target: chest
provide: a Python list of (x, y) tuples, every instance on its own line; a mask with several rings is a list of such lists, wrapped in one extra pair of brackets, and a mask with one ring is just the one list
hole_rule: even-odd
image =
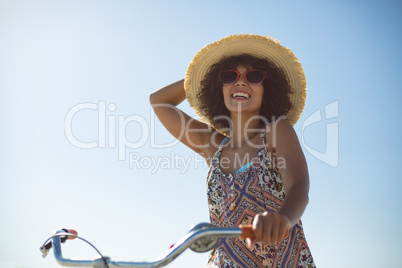
[[(218, 164), (217, 158), (212, 164), (208, 173), (207, 184), (208, 201), (210, 210), (211, 217), (216, 220), (216, 223), (223, 224), (222, 220), (227, 221), (230, 219), (236, 222), (239, 216), (244, 215), (244, 211), (259, 213), (268, 210), (277, 212), (285, 195), (282, 180), (278, 171), (272, 165), (264, 149), (258, 151), (257, 157), (253, 158), (253, 163), (244, 171), (237, 173), (225, 173)], [(224, 217), (221, 215), (227, 215)]]
[(235, 148), (228, 146), (222, 150), (219, 159), (218, 163), (220, 168), (223, 173), (228, 174), (234, 174), (245, 166), (253, 161), (257, 155), (259, 150), (259, 146), (246, 146), (242, 148)]

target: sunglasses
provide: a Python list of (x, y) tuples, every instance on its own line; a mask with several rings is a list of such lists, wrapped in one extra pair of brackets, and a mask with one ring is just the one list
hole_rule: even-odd
[(259, 84), (263, 82), (263, 81), (266, 77), (266, 73), (263, 71), (258, 70), (254, 69), (252, 69), (241, 73), (235, 70), (227, 70), (219, 72), (218, 77), (219, 75), (219, 79), (222, 84), (232, 84), (236, 82), (237, 82), (240, 77), (242, 73), (244, 78), (249, 84)]

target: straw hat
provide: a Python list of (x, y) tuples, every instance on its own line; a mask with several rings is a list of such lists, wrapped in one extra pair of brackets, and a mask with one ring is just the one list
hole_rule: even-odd
[(293, 126), (297, 122), (304, 108), (306, 96), (306, 81), (304, 72), (301, 64), (297, 58), (290, 49), (280, 45), (279, 41), (268, 36), (264, 36), (251, 34), (235, 34), (227, 36), (204, 47), (198, 51), (188, 66), (185, 77), (184, 86), (186, 93), (187, 100), (201, 118), (204, 121), (216, 128), (213, 122), (209, 122), (201, 112), (199, 100), (197, 96), (201, 88), (201, 83), (210, 67), (225, 57), (243, 54), (249, 54), (257, 57), (266, 59), (281, 68), (285, 73), (292, 90), (290, 97), (292, 107), (288, 113), (287, 118)]

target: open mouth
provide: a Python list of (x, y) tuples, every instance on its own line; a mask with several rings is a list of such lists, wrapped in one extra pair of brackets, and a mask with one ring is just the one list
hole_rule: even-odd
[(238, 91), (231, 94), (232, 98), (237, 99), (248, 99), (250, 96), (251, 95), (246, 92), (242, 91)]

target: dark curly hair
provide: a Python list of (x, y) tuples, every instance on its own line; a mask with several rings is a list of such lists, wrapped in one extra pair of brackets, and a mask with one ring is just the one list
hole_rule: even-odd
[(201, 103), (200, 109), (207, 120), (213, 123), (218, 130), (231, 128), (230, 123), (226, 120), (218, 120), (219, 116), (225, 116), (230, 117), (230, 113), (224, 104), (224, 99), (222, 91), (222, 84), (219, 80), (218, 75), (219, 71), (231, 69), (235, 69), (240, 65), (250, 68), (262, 70), (266, 72), (267, 76), (263, 83), (264, 91), (260, 114), (266, 122), (270, 122), (273, 118), (277, 118), (288, 113), (291, 108), (290, 96), (292, 89), (283, 70), (267, 60), (247, 54), (236, 55), (238, 56), (225, 57), (217, 63), (211, 66), (201, 83), (201, 89), (197, 97)]

